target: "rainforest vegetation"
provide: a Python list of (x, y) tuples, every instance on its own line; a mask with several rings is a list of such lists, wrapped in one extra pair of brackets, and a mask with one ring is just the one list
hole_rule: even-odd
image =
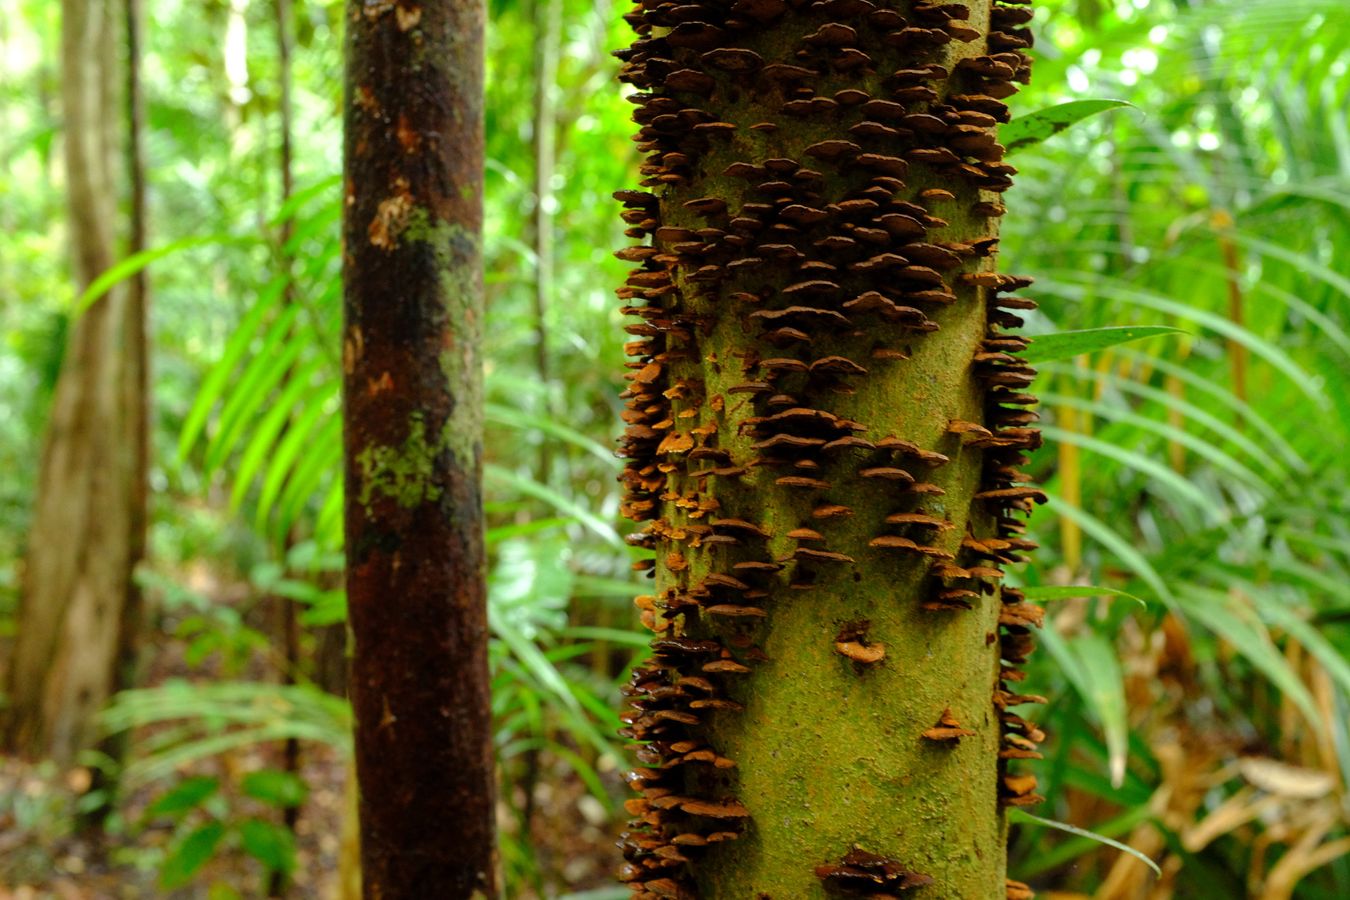
[(0, 897), (822, 898), (830, 896), (1339, 899), (1350, 894), (1350, 28), (1342, 0), (688, 0), (362, 0), (9, 0), (0, 37)]

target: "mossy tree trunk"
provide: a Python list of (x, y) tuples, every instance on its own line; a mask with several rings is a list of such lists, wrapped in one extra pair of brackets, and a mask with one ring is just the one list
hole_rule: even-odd
[[(145, 285), (139, 277), (113, 287), (75, 321), (54, 395), (43, 448), (24, 569), (16, 641), (7, 674), (6, 745), (24, 755), (49, 757), (67, 766), (97, 740), (96, 714), (110, 695), (128, 684), (141, 605), (133, 574), (144, 549), (146, 510), (146, 368)], [(118, 166), (122, 129), (117, 41), (125, 7), (115, 0), (63, 0), (61, 46), (64, 161), (77, 295), (118, 258)], [(133, 242), (143, 231), (143, 198), (138, 187), (133, 202)]]
[(657, 631), (653, 661), (633, 675), (629, 736), (641, 742), (624, 876), (642, 896), (796, 900), (836, 893), (961, 898), (1026, 896), (1025, 886), (1006, 880), (1004, 805), (1034, 802), (1034, 776), (1009, 772), (1009, 760), (1034, 757), (1039, 731), (1009, 709), (1030, 699), (1013, 691), (1039, 612), (1002, 583), (1001, 567), (1031, 548), (1019, 517), (1040, 495), (1016, 469), (1039, 441), (1025, 392), (1033, 373), (1014, 356), (1026, 341), (1005, 333), (1031, 303), (1006, 294), (1027, 281), (994, 272), (1001, 194), (1012, 182), (994, 128), (1009, 116), (1004, 100), (1029, 73), (1027, 7), (980, 0), (949, 3), (866, 0), (747, 0), (674, 4), (643, 0), (629, 17), (640, 38), (622, 57), (636, 96), (644, 191), (619, 191), (632, 237), (652, 239), (618, 254), (639, 264), (620, 293), (635, 317), (625, 441), (627, 513), (645, 524), (635, 540), (654, 551), (652, 593), (637, 600), (645, 622)]
[(355, 712), (362, 872), (365, 896), (389, 899), (496, 897), (493, 852), (493, 783), (481, 481), (481, 363), (478, 357), (482, 314), (483, 14), (481, 0), (382, 1), (348, 0), (344, 253), (344, 366), (347, 586), (354, 645), (350, 689)]

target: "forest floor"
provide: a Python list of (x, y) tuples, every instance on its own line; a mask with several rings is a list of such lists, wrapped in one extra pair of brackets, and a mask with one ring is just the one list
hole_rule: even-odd
[[(146, 897), (179, 900), (235, 900), (268, 896), (265, 869), (228, 836), (186, 887), (172, 891), (162, 888), (159, 875), (171, 848), (187, 832), (207, 821), (201, 810), (181, 821), (146, 815), (150, 805), (173, 786), (194, 775), (219, 778), (228, 796), (225, 824), (251, 815), (279, 821), (279, 812), (241, 796), (235, 787), (244, 773), (283, 766), (283, 747), (274, 742), (247, 746), (182, 765), (172, 775), (138, 787), (125, 797), (103, 835), (80, 834), (74, 827), (79, 796), (88, 788), (92, 772), (83, 766), (60, 772), (54, 765), (0, 757), (0, 900), (141, 900)], [(535, 796), (531, 846), (540, 880), (511, 892), (513, 900), (532, 900), (611, 886), (621, 860), (614, 842), (618, 825), (567, 766), (544, 757)], [(343, 844), (348, 827), (347, 754), (333, 745), (304, 744), (300, 773), (309, 791), (296, 826), (296, 865), (294, 879), (281, 896), (295, 900), (344, 900), (359, 897), (359, 890), (343, 884), (344, 856), (355, 856), (352, 843)], [(147, 644), (146, 688), (174, 678), (212, 682), (221, 675), (210, 666), (190, 666), (186, 659), (187, 642), (171, 633), (173, 624), (162, 622)], [(243, 677), (275, 681), (264, 658), (258, 655), (248, 661)], [(504, 802), (499, 812), (499, 828), (510, 833), (517, 819)], [(243, 594), (237, 585), (224, 592), (223, 602), (238, 603)], [(616, 795), (620, 789), (619, 772), (605, 773)]]

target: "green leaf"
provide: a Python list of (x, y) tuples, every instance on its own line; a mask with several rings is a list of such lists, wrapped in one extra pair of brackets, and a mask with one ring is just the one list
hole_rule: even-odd
[[(1090, 400), (1075, 396), (1046, 392), (1041, 394), (1041, 401), (1048, 406), (1065, 406), (1086, 411), (1103, 418), (1147, 432), (1151, 432), (1191, 450), (1250, 487), (1268, 497), (1277, 494), (1276, 483), (1266, 479), (1219, 446), (1188, 430), (1147, 415), (1138, 414), (1120, 405)], [(1262, 454), (1260, 458), (1265, 463), (1267, 454)], [(1275, 476), (1283, 474), (1273, 469)]]
[(536, 498), (553, 507), (557, 511), (574, 518), (611, 545), (620, 546), (622, 542), (614, 528), (605, 520), (591, 512), (588, 507), (569, 498), (548, 486), (503, 466), (488, 463), (484, 468), (484, 474), (489, 483), (495, 483), (512, 488), (523, 494)]
[(1175, 596), (1154, 566), (1135, 544), (1100, 519), (1052, 494), (1047, 501), (1047, 509), (1076, 522), (1084, 532), (1114, 554), (1149, 586), (1163, 602), (1171, 604), (1175, 601)]
[(1041, 640), (1102, 726), (1108, 753), (1108, 766), (1113, 788), (1119, 788), (1124, 781), (1129, 733), (1123, 678), (1115, 647), (1099, 634), (1088, 632), (1067, 641), (1051, 627), (1040, 632)]
[(300, 469), (305, 466), (305, 461), (332, 457), (332, 448), (341, 444), (341, 416), (332, 414), (321, 404), (314, 404), (303, 411), (289, 424), (285, 435), (273, 449), (267, 462), (257, 502), (256, 523), (261, 530), (271, 517), (288, 481), (293, 484)]
[(649, 639), (646, 635), (630, 630), (589, 626), (575, 626), (566, 629), (562, 632), (563, 636), (574, 639), (586, 639), (612, 642), (633, 647), (645, 651), (649, 645)]
[(1091, 99), (1073, 101), (1042, 109), (1016, 118), (1001, 127), (998, 136), (1008, 153), (1040, 143), (1090, 117), (1109, 110), (1133, 105), (1126, 101), (1107, 99)]
[[(342, 444), (340, 435), (342, 420), (341, 415), (332, 415), (316, 434), (316, 443), (307, 448), (304, 458), (297, 462), (289, 475), (289, 481), (280, 495), (272, 524), (274, 539), (280, 540), (310, 504), (316, 501), (326, 481), (341, 481)], [(329, 438), (329, 434), (334, 432), (336, 436)]]
[(1314, 626), (1300, 617), (1297, 611), (1288, 607), (1282, 601), (1259, 594), (1253, 594), (1264, 617), (1287, 632), (1291, 637), (1303, 645), (1323, 666), (1335, 681), (1340, 683), (1343, 691), (1350, 696), (1350, 661)]
[(1215, 521), (1222, 519), (1225, 514), (1223, 507), (1189, 480), (1170, 469), (1164, 464), (1144, 454), (1122, 447), (1117, 444), (1055, 427), (1051, 425), (1044, 425), (1041, 430), (1046, 440), (1074, 445), (1095, 453), (1117, 460), (1127, 467), (1153, 478), (1170, 489), (1177, 499), (1186, 501), (1205, 512)]
[(299, 210), (312, 199), (327, 191), (332, 191), (336, 194), (342, 182), (341, 174), (335, 174), (322, 179), (311, 185), (294, 192), (280, 208), (269, 222), (269, 227), (279, 228), (286, 220), (296, 217)]
[(254, 236), (236, 236), (225, 233), (185, 238), (145, 250), (117, 262), (93, 280), (76, 301), (74, 314), (78, 317), (114, 286), (139, 272), (155, 261), (187, 249), (218, 244), (247, 246), (261, 243), (261, 238)]
[[(1285, 475), (1285, 467), (1292, 467), (1301, 472), (1307, 471), (1307, 466), (1295, 450), (1249, 406), (1220, 387), (1220, 399), (1261, 429), (1266, 441), (1264, 445), (1253, 440), (1206, 409), (1168, 391), (1120, 375), (1113, 371), (1104, 372), (1065, 363), (1050, 363), (1042, 368), (1042, 374), (1057, 373), (1072, 379), (1086, 379), (1132, 395), (1155, 401), (1168, 410), (1180, 414), (1183, 420), (1203, 425), (1239, 448), (1274, 474)], [(1160, 369), (1164, 368), (1154, 356), (1148, 356), (1148, 366)], [(1192, 378), (1190, 382), (1207, 391), (1203, 378)], [(1127, 351), (1129, 358), (1138, 358), (1132, 351)], [(1282, 460), (1270, 451), (1277, 451)]]
[(1077, 271), (1041, 269), (1037, 281), (1037, 292), (1080, 302), (1090, 302), (1103, 296), (1119, 302), (1142, 306), (1195, 323), (1220, 334), (1246, 347), (1269, 362), (1287, 376), (1292, 384), (1322, 409), (1331, 409), (1330, 400), (1322, 389), (1322, 380), (1313, 377), (1279, 346), (1221, 315), (1150, 291), (1137, 289), (1118, 279), (1104, 279), (1094, 275), (1089, 282)]
[(579, 431), (547, 416), (530, 414), (503, 404), (488, 402), (484, 405), (485, 421), (520, 430), (528, 433), (541, 432), (593, 455), (610, 467), (619, 468), (619, 462), (612, 448), (608, 448)]
[(1146, 601), (1139, 597), (1121, 590), (1097, 586), (1085, 585), (1054, 586), (1043, 585), (1019, 588), (1028, 600), (1056, 600), (1105, 596), (1118, 596), (1133, 600), (1143, 606), (1147, 605)]
[(485, 535), (486, 543), (491, 547), (515, 538), (541, 533), (573, 523), (574, 519), (567, 517), (553, 517), (520, 523), (514, 523), (487, 528)]
[(346, 592), (342, 589), (323, 592), (300, 617), (299, 621), (305, 625), (322, 626), (336, 624), (346, 621), (347, 615)]
[(162, 865), (160, 873), (160, 882), (162, 889), (171, 890), (185, 886), (214, 854), (225, 833), (224, 825), (219, 822), (211, 822), (193, 831), (173, 849)]
[(578, 575), (575, 580), (576, 596), (619, 598), (629, 602), (634, 596), (643, 592), (642, 586), (637, 583), (624, 579), (598, 576)]
[(1010, 808), (1008, 817), (1012, 822), (1022, 824), (1035, 824), (1060, 830), (1081, 837), (1087, 838), (1129, 854), (1149, 867), (1156, 875), (1161, 876), (1161, 870), (1156, 863), (1145, 854), (1127, 845), (1097, 833), (1066, 823), (1040, 817), (1017, 808)]
[(230, 500), (232, 512), (238, 510), (259, 471), (263, 471), (271, 454), (275, 449), (289, 422), (295, 414), (295, 405), (299, 401), (303, 410), (324, 403), (336, 391), (336, 385), (329, 383), (311, 384), (311, 378), (326, 362), (320, 357), (315, 357), (286, 376), (284, 385), (267, 410), (240, 439), (245, 445), (232, 478), (234, 482)]
[(268, 329), (256, 353), (235, 376), (234, 382), (224, 396), (216, 433), (207, 444), (202, 472), (209, 474), (223, 463), (226, 457), (234, 450), (236, 443), (269, 406), (273, 387), (284, 379), (292, 366), (304, 351), (303, 342), (292, 340), (289, 331), (302, 309), (297, 306), (284, 307)]
[(219, 787), (219, 778), (206, 776), (198, 776), (185, 779), (176, 786), (156, 799), (145, 812), (148, 817), (163, 815), (178, 815), (196, 808), (217, 791)]
[(184, 460), (203, 432), (216, 402), (226, 395), (237, 365), (249, 350), (255, 335), (268, 312), (283, 295), (285, 281), (275, 278), (261, 293), (258, 300), (235, 327), (219, 359), (206, 375), (186, 417), (180, 434), (178, 456), (180, 462)]
[[(1108, 838), (1127, 833), (1153, 816), (1146, 802), (1128, 809), (1119, 815), (1096, 825), (1096, 832), (1087, 832), (1090, 836), (1071, 839), (1048, 848), (1038, 849), (1031, 858), (1022, 860), (1017, 869), (1019, 879), (1026, 880), (1044, 872), (1053, 870), (1079, 857), (1096, 850), (1097, 837), (1104, 836)], [(1114, 802), (1120, 802), (1114, 794), (1110, 799)]]
[(1237, 652), (1263, 674), (1304, 712), (1309, 723), (1319, 728), (1324, 721), (1315, 701), (1300, 677), (1292, 668), (1251, 606), (1240, 598), (1192, 584), (1181, 597), (1185, 613), (1233, 645)]
[(1021, 355), (1029, 363), (1039, 363), (1072, 358), (1081, 354), (1093, 352), (1124, 343), (1164, 334), (1185, 334), (1181, 329), (1164, 326), (1116, 326), (1029, 336), (1032, 343)]
[(243, 849), (269, 869), (289, 874), (294, 870), (296, 861), (296, 849), (294, 837), (288, 829), (274, 823), (252, 817), (239, 824), (239, 833)]
[(244, 794), (277, 807), (295, 807), (301, 805), (307, 797), (308, 789), (303, 780), (294, 774), (273, 769), (264, 769), (246, 774), (242, 780), (241, 787)]

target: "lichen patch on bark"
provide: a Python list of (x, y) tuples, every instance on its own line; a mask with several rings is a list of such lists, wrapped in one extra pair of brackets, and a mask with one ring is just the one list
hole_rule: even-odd
[(391, 499), (401, 507), (412, 508), (424, 502), (439, 500), (442, 490), (436, 480), (443, 446), (437, 441), (428, 442), (425, 425), (420, 417), (415, 417), (411, 423), (407, 439), (400, 445), (373, 445), (363, 448), (355, 458), (359, 469), (360, 503), (367, 508), (375, 497)]

